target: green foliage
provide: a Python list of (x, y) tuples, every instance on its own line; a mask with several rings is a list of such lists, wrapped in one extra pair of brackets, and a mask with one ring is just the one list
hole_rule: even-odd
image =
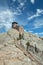
[(20, 34), (19, 33), (19, 38), (16, 39), (18, 40), (25, 39), (23, 37), (23, 33), (22, 35)]
[(30, 45), (29, 40), (26, 44), (27, 46), (27, 50), (28, 52), (28, 48)]
[(22, 35), (20, 33), (19, 35), (19, 39), (22, 39)]
[(16, 39), (18, 40), (23, 39), (23, 35), (19, 34), (19, 38)]
[(30, 46), (30, 42), (27, 42), (26, 45), (29, 46)]

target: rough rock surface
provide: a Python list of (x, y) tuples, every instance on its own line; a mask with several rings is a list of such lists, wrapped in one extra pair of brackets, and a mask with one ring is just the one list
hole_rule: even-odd
[(0, 65), (34, 65), (36, 63), (32, 61), (31, 60), (31, 59), (25, 56), (21, 50), (19, 49), (14, 45), (10, 44), (11, 45), (7, 44), (6, 47), (4, 44), (3, 47), (1, 45), (0, 52)]
[[(31, 58), (30, 57), (26, 56), (26, 54), (23, 53), (23, 49), (22, 50), (16, 46), (16, 43), (21, 45), (26, 50), (26, 48), (27, 46), (26, 45), (27, 42), (29, 41), (31, 46), (32, 45), (33, 47), (35, 47), (35, 43), (37, 46), (38, 49), (40, 50), (40, 52), (42, 52), (42, 53), (38, 53), (38, 54), (36, 52), (34, 54), (35, 57), (37, 58), (38, 60), (40, 60), (41, 63), (42, 63), (42, 65), (43, 65), (42, 61), (43, 62), (43, 60), (42, 60), (43, 59), (43, 52), (42, 51), (43, 51), (43, 40), (41, 40), (40, 38), (30, 33), (24, 32), (23, 39), (19, 40), (16, 39), (19, 38), (19, 32), (16, 30), (14, 29), (9, 30), (7, 33), (4, 33), (4, 34), (0, 34), (0, 65), (39, 65), (40, 64), (41, 65), (40, 63), (38, 64), (37, 63), (31, 60)], [(42, 56), (42, 58), (40, 56)], [(33, 54), (33, 53), (30, 51)], [(32, 56), (30, 55), (30, 56)], [(36, 56), (37, 55), (37, 57)], [(40, 55), (38, 56), (38, 55)], [(31, 48), (31, 47), (30, 47)], [(40, 58), (40, 59), (39, 59)]]
[(28, 32), (24, 32), (24, 40), (29, 41), (31, 43), (29, 44), (35, 47), (35, 43), (37, 47), (38, 48), (42, 51), (43, 51), (43, 40), (41, 39), (37, 36), (33, 34)]

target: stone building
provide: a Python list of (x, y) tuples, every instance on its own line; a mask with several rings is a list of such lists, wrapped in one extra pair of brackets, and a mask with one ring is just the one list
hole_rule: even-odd
[(12, 28), (17, 29), (15, 30), (19, 31), (19, 34), (23, 35), (24, 31), (23, 27), (18, 25), (18, 23), (17, 22), (13, 22), (12, 24)]
[(13, 27), (15, 30), (18, 25), (18, 23), (16, 22), (12, 22), (12, 29)]

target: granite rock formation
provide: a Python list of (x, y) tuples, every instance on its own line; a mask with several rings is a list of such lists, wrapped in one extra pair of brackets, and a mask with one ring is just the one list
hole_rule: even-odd
[[(3, 34), (0, 34), (0, 65), (43, 65), (43, 40), (37, 36), (31, 33), (27, 32), (24, 31), (23, 37), (21, 40), (19, 37), (19, 31), (16, 30), (16, 29), (12, 29), (7, 32)], [(28, 52), (27, 50), (27, 46), (26, 43), (29, 42), (28, 48)]]

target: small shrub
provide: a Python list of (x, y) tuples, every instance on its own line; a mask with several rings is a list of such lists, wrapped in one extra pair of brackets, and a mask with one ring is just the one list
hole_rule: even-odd
[(19, 34), (19, 39), (23, 39), (23, 35)]
[(30, 46), (30, 42), (27, 42), (26, 45), (29, 46)]
[(27, 52), (28, 50), (29, 45), (30, 47), (30, 42), (28, 42), (26, 43), (27, 47)]
[(38, 49), (35, 44), (35, 52), (39, 53), (38, 52)]
[(16, 39), (18, 40), (25, 39), (23, 37), (23, 33), (22, 35), (20, 34), (19, 33), (19, 38)]

